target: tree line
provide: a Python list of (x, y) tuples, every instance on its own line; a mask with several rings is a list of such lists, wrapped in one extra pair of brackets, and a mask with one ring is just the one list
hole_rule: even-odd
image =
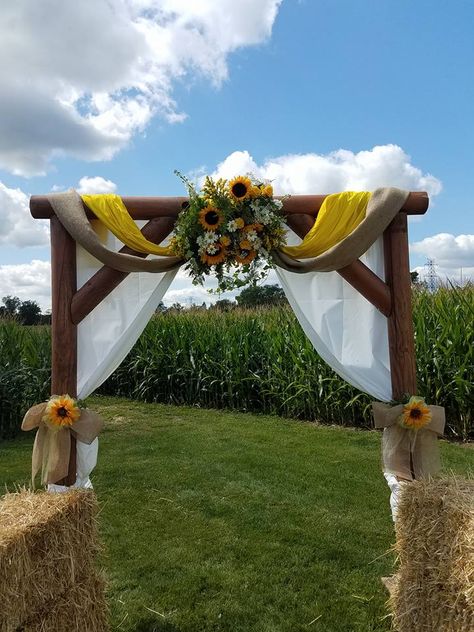
[(14, 319), (24, 325), (28, 325), (51, 324), (51, 314), (46, 313), (42, 313), (40, 305), (35, 300), (28, 300), (22, 301), (18, 296), (7, 296), (2, 298), (2, 305), (0, 305), (0, 318), (7, 318)]

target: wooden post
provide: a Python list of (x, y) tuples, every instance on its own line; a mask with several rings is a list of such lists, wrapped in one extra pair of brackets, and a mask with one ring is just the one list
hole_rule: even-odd
[[(72, 322), (70, 312), (71, 302), (76, 290), (76, 243), (54, 215), (50, 220), (51, 236), (51, 274), (52, 296), (52, 325), (51, 329), (52, 341), (52, 377), (51, 390), (52, 394), (60, 395), (68, 393), (72, 397), (77, 397), (77, 328)], [(59, 480), (57, 484), (70, 486), (74, 484), (76, 479), (76, 440), (71, 435), (71, 450), (68, 475), (65, 479)]]
[(393, 399), (399, 399), (405, 394), (413, 395), (417, 393), (416, 366), (411, 299), (411, 281), (409, 265), (408, 233), (407, 226), (407, 213), (399, 212), (384, 233), (384, 249), (386, 282), (390, 288), (392, 309), (388, 319), (388, 333), (392, 388), (392, 395)]

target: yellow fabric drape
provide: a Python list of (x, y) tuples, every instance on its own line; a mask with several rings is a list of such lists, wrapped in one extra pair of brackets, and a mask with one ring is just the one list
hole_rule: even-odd
[(81, 197), (84, 202), (93, 212), (97, 217), (120, 241), (134, 250), (143, 253), (164, 256), (172, 256), (173, 254), (169, 246), (160, 246), (146, 239), (131, 217), (120, 196), (115, 194), (100, 194), (96, 195), (82, 195)]
[(348, 191), (327, 196), (321, 206), (316, 221), (301, 243), (296, 246), (284, 246), (280, 249), (286, 254), (297, 259), (301, 259), (317, 257), (344, 239), (358, 226), (365, 217), (367, 206), (371, 196), (371, 192), (354, 192)]
[[(314, 258), (325, 252), (348, 236), (361, 222), (365, 217), (367, 206), (371, 196), (371, 192), (344, 192), (327, 196), (323, 202), (314, 225), (298, 246), (284, 246), (280, 249), (286, 254), (297, 259)], [(99, 195), (81, 195), (82, 199), (98, 218), (122, 243), (139, 252), (164, 256), (169, 256), (173, 255), (169, 246), (159, 246), (145, 238), (129, 214), (120, 196), (113, 194), (101, 194)]]

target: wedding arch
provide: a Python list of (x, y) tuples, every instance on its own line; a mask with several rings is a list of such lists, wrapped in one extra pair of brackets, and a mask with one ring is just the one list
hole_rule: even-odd
[[(345, 380), (385, 402), (416, 392), (416, 369), (411, 304), (411, 284), (409, 262), (407, 216), (425, 214), (430, 201), (426, 192), (402, 192), (403, 201), (387, 225), (381, 225), (380, 234), (366, 251), (348, 258), (340, 268), (298, 274), (297, 265), (286, 265), (284, 256), (277, 264), (277, 273), (287, 296), (304, 330), (318, 352)], [(127, 265), (117, 270), (112, 257), (108, 265), (101, 262), (77, 243), (60, 219), (54, 195), (31, 197), (30, 210), (33, 218), (50, 220), (52, 305), (52, 393), (84, 398), (99, 386), (118, 365), (135, 342), (169, 286), (176, 272), (172, 267), (152, 275), (146, 272), (128, 272)], [(150, 242), (160, 244), (171, 234), (180, 211), (189, 203), (187, 197), (123, 197), (123, 202), (130, 216), (139, 225), (142, 235)], [(313, 226), (326, 195), (293, 195), (282, 199), (286, 225), (302, 239)], [(85, 203), (81, 201), (82, 209), (104, 244), (137, 261), (146, 257), (144, 253), (123, 245), (103, 226)], [(72, 435), (67, 477), (52, 482), (68, 486), (76, 483), (77, 463), (76, 439)]]

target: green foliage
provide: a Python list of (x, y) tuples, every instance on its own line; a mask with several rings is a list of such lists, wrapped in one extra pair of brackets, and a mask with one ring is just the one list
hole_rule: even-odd
[(23, 327), (13, 320), (0, 319), (0, 439), (14, 435), (19, 431), (23, 415), (30, 406), (47, 398), (50, 390), (50, 338), (49, 327)]
[[(195, 312), (183, 311), (172, 318), (158, 317), (152, 320), (130, 354), (102, 388), (100, 392), (157, 402), (184, 404), (198, 404), (204, 407), (224, 408), (267, 413), (337, 424), (366, 427), (371, 426), (370, 402), (372, 398), (345, 383), (321, 360), (304, 334), (290, 308), (282, 306), (269, 309)], [(446, 406), (449, 434), (466, 439), (474, 432), (473, 410), (474, 348), (473, 315), (474, 287), (451, 289), (442, 288), (435, 295), (423, 290), (414, 293), (414, 319), (419, 387), (417, 392), (430, 403)]]
[(445, 406), (449, 430), (454, 435), (463, 439), (474, 434), (474, 285), (463, 287), (441, 287), (433, 294), (421, 288), (413, 293), (413, 307), (419, 394), (423, 395), (428, 403)]
[[(102, 387), (100, 392), (153, 402), (184, 404), (266, 413), (336, 424), (365, 427), (371, 426), (370, 398), (341, 380), (315, 353), (290, 308), (281, 306), (263, 309), (172, 310), (155, 316), (122, 364)], [(472, 385), (474, 378), (474, 287), (461, 288), (441, 288), (434, 295), (422, 289), (414, 292), (414, 319), (418, 374), (418, 394), (425, 397), (427, 402), (446, 406), (449, 435), (466, 439), (474, 434), (474, 397)], [(22, 415), (29, 405), (47, 398), (50, 366), (49, 353), (49, 329), (45, 327), (27, 328), (12, 322), (0, 321), (0, 435), (10, 434), (19, 426)]]
[[(106, 428), (101, 437), (99, 464), (92, 478), (100, 502), (99, 525), (105, 549), (103, 560), (106, 569), (112, 629), (124, 632), (306, 632), (388, 632), (390, 628), (380, 576), (393, 573), (393, 556), (387, 553), (394, 539), (389, 506), (389, 490), (380, 471), (380, 433), (318, 426), (270, 417), (184, 407), (174, 407), (95, 397), (86, 403), (105, 418)], [(27, 482), (30, 467), (32, 436), (28, 435), (2, 444), (0, 487)], [(472, 465), (471, 447), (440, 443), (445, 470), (464, 475)]]
[(248, 287), (241, 291), (239, 295), (236, 296), (237, 303), (242, 307), (248, 308), (269, 305), (287, 304), (287, 300), (283, 289), (279, 285), (273, 284), (267, 284), (265, 285), (257, 285)]
[(7, 296), (2, 298), (3, 306), (0, 306), (0, 318), (15, 318), (24, 325), (38, 325), (42, 320), (41, 308), (37, 302), (30, 300), (22, 301), (16, 296)]

